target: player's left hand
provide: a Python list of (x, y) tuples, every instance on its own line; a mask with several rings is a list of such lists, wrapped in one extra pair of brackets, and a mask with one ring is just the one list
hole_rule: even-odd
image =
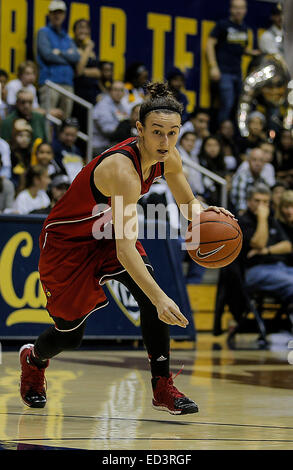
[(222, 207), (212, 206), (210, 206), (203, 211), (215, 211), (217, 213), (223, 213), (223, 214), (232, 218), (235, 220), (237, 220), (233, 214), (231, 212), (226, 209)]

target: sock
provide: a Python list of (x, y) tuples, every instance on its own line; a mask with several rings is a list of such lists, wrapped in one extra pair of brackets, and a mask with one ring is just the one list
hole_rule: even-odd
[(170, 353), (154, 357), (149, 355), (150, 366), (151, 368), (152, 377), (162, 376), (164, 377), (168, 377), (170, 376), (169, 365), (169, 354)]
[(47, 363), (47, 358), (46, 360), (42, 360), (36, 357), (34, 350), (33, 348), (29, 357), (31, 364), (37, 366), (38, 368), (42, 368), (46, 367)]

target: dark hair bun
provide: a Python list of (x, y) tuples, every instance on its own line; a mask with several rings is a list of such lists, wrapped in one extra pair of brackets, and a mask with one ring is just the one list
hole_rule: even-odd
[(168, 82), (152, 82), (154, 83), (149, 83), (146, 88), (147, 89), (147, 93), (150, 95), (151, 99), (162, 97), (166, 98), (174, 96), (168, 86)]

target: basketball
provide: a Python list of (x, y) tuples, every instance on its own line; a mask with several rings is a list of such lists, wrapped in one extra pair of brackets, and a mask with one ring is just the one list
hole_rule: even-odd
[(195, 262), (204, 267), (211, 268), (220, 268), (228, 265), (238, 257), (242, 247), (242, 232), (236, 220), (222, 213), (217, 213), (213, 211), (202, 212), (195, 220), (189, 224), (186, 236), (187, 249), (190, 256)]

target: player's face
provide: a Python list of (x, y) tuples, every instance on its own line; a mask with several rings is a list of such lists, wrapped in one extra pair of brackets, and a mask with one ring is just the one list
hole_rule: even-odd
[(143, 139), (143, 144), (148, 153), (157, 161), (164, 162), (175, 147), (178, 137), (181, 124), (181, 119), (179, 113), (163, 113), (151, 112), (146, 118), (144, 127), (140, 122), (137, 123), (137, 127), (139, 135)]

